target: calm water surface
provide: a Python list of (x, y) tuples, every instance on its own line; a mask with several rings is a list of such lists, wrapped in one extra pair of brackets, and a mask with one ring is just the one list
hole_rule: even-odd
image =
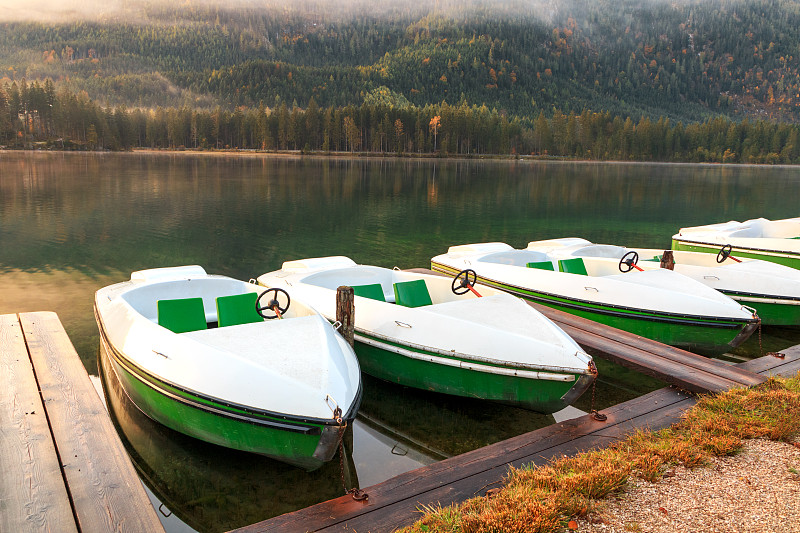
[[(45, 310), (56, 311), (91, 375), (98, 375), (99, 339), (92, 312), (93, 293), (100, 287), (128, 279), (134, 269), (200, 263), (208, 272), (247, 279), (278, 268), (284, 260), (327, 255), (346, 255), (361, 263), (404, 268), (429, 265), (430, 258), (457, 244), (498, 240), (522, 248), (531, 240), (579, 235), (595, 242), (667, 248), (677, 228), (734, 219), (795, 217), (799, 215), (800, 168), (585, 163), (305, 159), (179, 154), (32, 154), (0, 152), (0, 313)], [(348, 483), (367, 486), (407, 470), (552, 423), (553, 417), (393, 386), (365, 377), (365, 398), (342, 464), (337, 460), (311, 475), (266, 459), (209, 446), (156, 425), (129, 405), (112, 379), (103, 380), (114, 419), (169, 531), (219, 531), (250, 523), (340, 495), (342, 470)], [(601, 376), (595, 395), (598, 407), (612, 405), (662, 386), (655, 381), (599, 361)], [(765, 330), (761, 338), (765, 352), (800, 343), (800, 334), (790, 330)], [(729, 356), (731, 360), (751, 358), (761, 351), (755, 338)], [(588, 411), (592, 399), (587, 393), (574, 407)]]

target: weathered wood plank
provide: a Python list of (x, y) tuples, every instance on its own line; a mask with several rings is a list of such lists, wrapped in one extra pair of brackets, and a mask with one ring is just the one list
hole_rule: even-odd
[(134, 531), (148, 532), (164, 531), (119, 438), (81, 362), (55, 313), (20, 313), (20, 320), (47, 411), (51, 429), (60, 456), (65, 479), (69, 488), (79, 529), (83, 532)]
[[(763, 378), (744, 369), (729, 365), (717, 360), (705, 357), (614, 328), (530, 302), (527, 303), (547, 316), (561, 327), (568, 327), (576, 333), (575, 342), (591, 342), (591, 347), (602, 348), (606, 345), (612, 345), (617, 344), (651, 354), (662, 359), (679, 364), (684, 367), (702, 371), (725, 377), (741, 384), (750, 386), (763, 382)], [(595, 336), (583, 339), (584, 334)]]
[(77, 531), (72, 510), (44, 409), (17, 314), (0, 315), (0, 532)]
[(784, 357), (765, 356), (742, 363), (737, 366), (759, 373), (766, 376), (773, 376), (778, 375), (786, 377), (791, 377), (800, 371), (800, 344), (781, 351)]
[(651, 353), (617, 342), (608, 342), (605, 338), (599, 337), (588, 331), (579, 329), (565, 324), (558, 324), (561, 328), (585, 349), (592, 356), (608, 360), (647, 375), (654, 377), (688, 391), (699, 393), (722, 391), (733, 386), (741, 385), (740, 382), (717, 374), (682, 365)]
[[(596, 422), (587, 416), (557, 424), (411, 471), (365, 489), (370, 496), (368, 502), (357, 502), (346, 496), (236, 530), (241, 533), (312, 531), (328, 532), (341, 531), (378, 533), (411, 524), (421, 515), (417, 512), (422, 505), (446, 505), (484, 494), (487, 488), (495, 486), (507, 474), (509, 466), (519, 467), (525, 464), (543, 464), (555, 457), (573, 454), (609, 444), (639, 429), (659, 430), (678, 422), (682, 413), (696, 403), (696, 399), (671, 388), (665, 388), (604, 410), (609, 420), (605, 423)], [(800, 362), (800, 347), (784, 350), (785, 358), (764, 357), (741, 365), (745, 370), (773, 374), (794, 375)]]
[[(346, 496), (236, 530), (240, 532), (293, 531), (320, 531), (358, 524), (365, 531), (383, 531), (411, 523), (417, 515), (415, 511), (420, 504), (428, 505), (462, 500), (472, 496), (481, 487), (498, 481), (507, 473), (509, 464), (517, 466), (527, 463), (543, 461), (548, 458), (607, 444), (636, 428), (646, 427), (657, 429), (672, 424), (693, 399), (673, 389), (666, 388), (603, 411), (608, 417), (607, 422), (598, 422), (587, 416), (556, 424), (405, 473), (368, 488), (369, 501), (357, 502)], [(376, 524), (385, 522), (388, 527), (382, 528)]]
[[(579, 437), (561, 445), (548, 448), (534, 455), (502, 465), (453, 482), (422, 494), (388, 505), (376, 512), (364, 514), (350, 518), (346, 521), (312, 530), (322, 532), (349, 531), (378, 533), (392, 531), (396, 528), (411, 524), (421, 517), (419, 510), (423, 505), (447, 505), (464, 501), (472, 497), (485, 495), (487, 489), (500, 486), (502, 479), (507, 475), (509, 466), (518, 468), (526, 464), (541, 464), (563, 455), (571, 455), (605, 445), (625, 437), (632, 430), (623, 426), (609, 428), (604, 437), (597, 433)], [(691, 398), (650, 413), (653, 418), (646, 423), (651, 429), (656, 430), (666, 427), (679, 420), (680, 415), (694, 403)], [(297, 531), (305, 530), (303, 524)]]

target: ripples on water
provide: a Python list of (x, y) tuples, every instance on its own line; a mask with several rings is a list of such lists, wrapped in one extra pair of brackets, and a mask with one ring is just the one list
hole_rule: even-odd
[[(326, 255), (346, 255), (361, 263), (403, 268), (425, 266), (450, 245), (499, 240), (520, 248), (537, 239), (579, 236), (598, 242), (669, 248), (671, 235), (680, 227), (754, 217), (781, 218), (797, 216), (798, 168), (625, 164), (330, 159), (178, 154), (69, 154), (0, 152), (0, 313), (46, 310), (57, 312), (90, 373), (97, 373), (98, 333), (91, 310), (94, 290), (127, 279), (135, 269), (200, 263), (209, 272), (247, 279), (278, 268), (284, 260)], [(310, 475), (272, 461), (220, 449), (171, 432), (122, 405), (122, 398), (114, 408), (121, 432), (148, 488), (176, 515), (164, 519), (170, 531), (196, 530), (213, 531), (240, 526), (340, 494), (340, 468), (336, 462)], [(554, 418), (511, 408), (406, 389), (365, 377), (365, 398), (346, 466), (366, 486), (420, 465), (553, 423)], [(659, 387), (661, 383), (598, 360), (602, 379), (595, 393), (599, 407), (615, 404)], [(764, 330), (763, 351), (777, 350), (800, 342), (795, 330)], [(754, 338), (734, 353), (732, 360), (756, 357), (762, 349)], [(574, 406), (588, 411), (591, 400), (589, 393)]]

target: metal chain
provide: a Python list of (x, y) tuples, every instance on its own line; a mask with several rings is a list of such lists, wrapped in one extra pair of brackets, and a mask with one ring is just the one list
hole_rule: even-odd
[(761, 357), (764, 355), (762, 343), (762, 323), (759, 319), (758, 330), (759, 351), (759, 356)]
[(591, 403), (590, 410), (591, 416), (594, 420), (602, 422), (607, 420), (607, 415), (598, 412), (595, 408), (595, 394), (598, 372), (596, 367), (593, 361), (590, 361), (590, 370), (594, 375), (592, 386), (591, 399)]
[(344, 422), (341, 417), (341, 410), (338, 406), (334, 412), (334, 416), (339, 424), (339, 450), (340, 476), (345, 495), (348, 494), (352, 494), (352, 498), (357, 501), (361, 501), (368, 500), (368, 494), (355, 486), (348, 490), (344, 472), (344, 455), (345, 453), (343, 439), (345, 431), (347, 426), (347, 422)]

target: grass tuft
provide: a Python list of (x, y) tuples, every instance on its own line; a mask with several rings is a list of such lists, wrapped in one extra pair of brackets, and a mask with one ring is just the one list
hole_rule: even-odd
[(428, 532), (445, 533), (550, 533), (564, 530), (570, 518), (590, 514), (598, 500), (623, 492), (630, 478), (635, 476), (651, 482), (657, 480), (671, 467), (677, 465), (693, 468), (706, 464), (711, 457), (733, 455), (741, 450), (744, 439), (761, 438), (787, 442), (800, 435), (800, 378), (799, 374), (791, 379), (771, 378), (763, 384), (749, 389), (733, 389), (717, 395), (702, 397), (696, 405), (685, 414), (681, 422), (670, 428), (656, 432), (637, 431), (615, 445), (568, 457), (561, 457), (541, 466), (529, 466), (510, 470), (503, 488), (490, 496), (474, 498), (461, 504), (444, 507), (423, 507), (424, 517), (412, 526), (400, 531), (408, 533)]

